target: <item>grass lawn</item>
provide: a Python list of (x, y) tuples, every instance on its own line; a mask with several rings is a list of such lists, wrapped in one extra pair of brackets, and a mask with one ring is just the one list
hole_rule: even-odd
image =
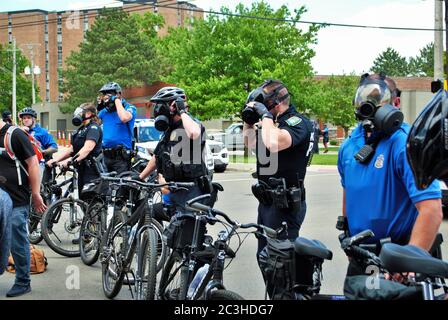
[[(315, 154), (313, 155), (312, 164), (315, 165), (336, 165), (338, 157), (337, 154)], [(230, 162), (235, 163), (256, 163), (256, 157), (232, 156), (232, 154), (229, 158)]]
[(315, 154), (313, 155), (312, 164), (315, 165), (337, 165), (338, 154)]

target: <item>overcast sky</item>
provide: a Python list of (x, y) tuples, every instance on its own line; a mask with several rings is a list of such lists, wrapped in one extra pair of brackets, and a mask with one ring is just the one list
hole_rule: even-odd
[[(315, 48), (317, 54), (312, 61), (313, 67), (317, 74), (338, 74), (354, 72), (358, 74), (369, 70), (375, 57), (389, 46), (394, 48), (406, 57), (417, 55), (421, 47), (434, 40), (434, 31), (408, 31), (337, 27), (327, 27), (318, 32), (318, 43)], [(293, 9), (304, 4), (308, 11), (302, 16), (303, 20), (311, 21), (379, 26), (434, 28), (434, 0), (311, 0), (277, 1), (267, 0), (275, 9), (284, 4)], [(68, 10), (95, 7), (112, 4), (114, 0), (77, 0), (73, 1), (63, 0), (56, 1), (44, 0), (27, 1), (23, 0), (17, 0), (9, 2), (1, 1), (0, 6), (0, 11), (7, 11), (31, 9), (58, 10)], [(196, 0), (190, 2), (204, 9), (218, 10), (222, 5), (233, 9), (240, 2), (248, 5), (256, 1), (242, 0)]]

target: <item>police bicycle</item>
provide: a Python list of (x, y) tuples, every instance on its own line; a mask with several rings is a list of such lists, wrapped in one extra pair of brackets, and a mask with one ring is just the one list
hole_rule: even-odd
[[(61, 176), (66, 174), (66, 171), (61, 170), (59, 174), (56, 174), (56, 168), (52, 166), (51, 171), (51, 180), (41, 185), (41, 195), (44, 202), (47, 206), (54, 202), (62, 197), (62, 188), (70, 182), (70, 180), (63, 181), (62, 183), (57, 183), (56, 179), (57, 179)], [(34, 207), (31, 202), (30, 207), (30, 214), (28, 220), (29, 239), (31, 244), (39, 244), (43, 239), (41, 228), (41, 224), (42, 214), (35, 211)]]
[[(126, 204), (127, 200), (133, 207), (140, 192), (131, 188), (120, 188), (120, 184), (113, 184), (111, 188), (106, 177), (111, 177), (124, 178), (133, 172), (124, 172), (118, 175), (115, 171), (111, 173), (101, 174), (100, 178), (93, 181), (83, 187), (82, 195), (83, 199), (87, 199), (88, 207), (81, 224), (79, 247), (81, 259), (88, 266), (92, 265), (97, 261), (100, 254), (101, 246), (101, 240), (103, 235), (107, 229), (107, 213), (122, 209)], [(154, 219), (153, 223), (156, 227), (160, 235), (164, 226)], [(161, 201), (160, 196), (154, 195), (150, 201), (154, 202)], [(154, 179), (149, 179), (148, 182), (154, 182)]]
[(191, 183), (178, 183), (172, 182), (164, 184), (147, 183), (123, 178), (109, 178), (104, 179), (110, 183), (111, 188), (127, 188), (138, 192), (143, 191), (145, 194), (137, 209), (133, 210), (134, 201), (127, 201), (125, 206), (121, 210), (108, 211), (107, 220), (107, 230), (104, 234), (101, 243), (102, 250), (100, 256), (102, 267), (102, 278), (103, 290), (107, 298), (113, 299), (120, 291), (125, 277), (130, 289), (132, 297), (138, 300), (150, 300), (154, 299), (158, 266), (162, 265), (165, 254), (162, 239), (161, 228), (157, 226), (153, 211), (152, 196), (162, 187), (168, 187), (173, 192), (180, 190), (187, 190), (195, 184)]
[[(80, 257), (79, 244), (79, 233), (82, 220), (87, 209), (87, 203), (79, 199), (78, 184), (78, 174), (76, 162), (68, 162), (67, 168), (61, 168), (64, 178), (62, 185), (68, 185), (62, 197), (50, 205), (42, 216), (41, 224), (43, 237), (50, 248), (58, 254), (68, 257)], [(71, 173), (71, 177), (67, 179), (66, 173)]]

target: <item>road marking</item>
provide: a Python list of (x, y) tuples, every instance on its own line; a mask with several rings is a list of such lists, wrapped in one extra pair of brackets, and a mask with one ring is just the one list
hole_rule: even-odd
[[(247, 178), (243, 178), (241, 179), (236, 179), (214, 180), (216, 182), (230, 182), (247, 181), (256, 181), (256, 179)], [(338, 174), (309, 174), (305, 177), (317, 177), (334, 176), (338, 176)]]

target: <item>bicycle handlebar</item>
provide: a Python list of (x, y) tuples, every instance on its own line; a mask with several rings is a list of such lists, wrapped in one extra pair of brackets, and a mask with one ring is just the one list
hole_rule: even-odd
[(268, 237), (272, 238), (276, 238), (283, 230), (278, 231), (268, 227), (261, 225), (253, 223), (245, 224), (241, 224), (231, 219), (228, 215), (223, 212), (216, 209), (211, 208), (211, 207), (198, 202), (205, 199), (210, 198), (210, 195), (203, 195), (190, 200), (186, 204), (186, 208), (195, 211), (208, 213), (211, 215), (210, 220), (215, 221), (214, 219), (217, 215), (222, 217), (231, 225), (235, 227), (246, 229), (255, 228), (259, 231), (263, 231)]

